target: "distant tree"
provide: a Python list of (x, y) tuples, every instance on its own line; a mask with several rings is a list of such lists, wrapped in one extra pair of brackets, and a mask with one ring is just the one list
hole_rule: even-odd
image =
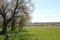
[[(33, 3), (31, 3), (32, 1), (31, 0), (27, 0), (27, 1), (21, 2), (21, 5), (19, 7), (21, 7), (21, 12), (20, 12), (19, 31), (24, 28), (23, 28), (28, 22), (30, 22), (30, 19), (31, 19), (31, 12), (33, 11), (33, 7), (34, 6)], [(33, 5), (33, 6), (32, 5)]]

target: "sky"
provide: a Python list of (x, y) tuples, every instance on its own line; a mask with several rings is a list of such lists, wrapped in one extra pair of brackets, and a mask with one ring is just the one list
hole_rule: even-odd
[(33, 15), (32, 18), (32, 22), (60, 22), (60, 0), (35, 0), (34, 6), (35, 5), (34, 11), (32, 15)]

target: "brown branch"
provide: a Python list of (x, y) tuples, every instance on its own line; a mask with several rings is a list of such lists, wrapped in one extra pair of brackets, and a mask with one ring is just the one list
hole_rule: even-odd
[(7, 3), (5, 7), (4, 10), (5, 11), (7, 9), (8, 5)]
[(3, 13), (1, 8), (0, 10), (0, 14), (3, 18)]
[(10, 19), (11, 21), (14, 17), (16, 13), (17, 12), (15, 12), (18, 6), (18, 1), (20, 0), (17, 0), (16, 3), (16, 5), (13, 12), (14, 12), (12, 17), (6, 21), (10, 22)]
[(2, 5), (0, 11), (0, 16), (1, 14), (3, 18), (6, 14), (5, 10), (7, 9), (8, 5), (6, 5), (6, 7)]

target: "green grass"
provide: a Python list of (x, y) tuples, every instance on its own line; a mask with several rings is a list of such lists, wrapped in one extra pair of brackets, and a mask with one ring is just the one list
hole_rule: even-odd
[(10, 30), (7, 34), (9, 37), (6, 39), (6, 36), (4, 35), (0, 35), (0, 40), (55, 40), (60, 40), (60, 27), (58, 26), (30, 26), (28, 27), (24, 27), (24, 30), (20, 31), (22, 32), (15, 31), (17, 32), (10, 32)]

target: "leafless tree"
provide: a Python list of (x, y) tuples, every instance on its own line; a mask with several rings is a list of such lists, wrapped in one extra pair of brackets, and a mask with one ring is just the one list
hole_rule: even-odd
[(14, 17), (16, 13), (16, 10), (18, 6), (18, 1), (20, 0), (16, 0), (16, 4), (13, 11), (11, 12), (13, 12), (12, 16), (8, 19), (7, 20), (8, 15), (7, 17), (8, 10), (7, 12), (6, 9), (7, 11), (9, 6), (7, 2), (4, 6), (3, 3), (0, 9), (0, 15), (2, 15), (3, 20), (3, 24), (1, 33), (6, 33), (7, 32), (7, 28), (8, 24)]

